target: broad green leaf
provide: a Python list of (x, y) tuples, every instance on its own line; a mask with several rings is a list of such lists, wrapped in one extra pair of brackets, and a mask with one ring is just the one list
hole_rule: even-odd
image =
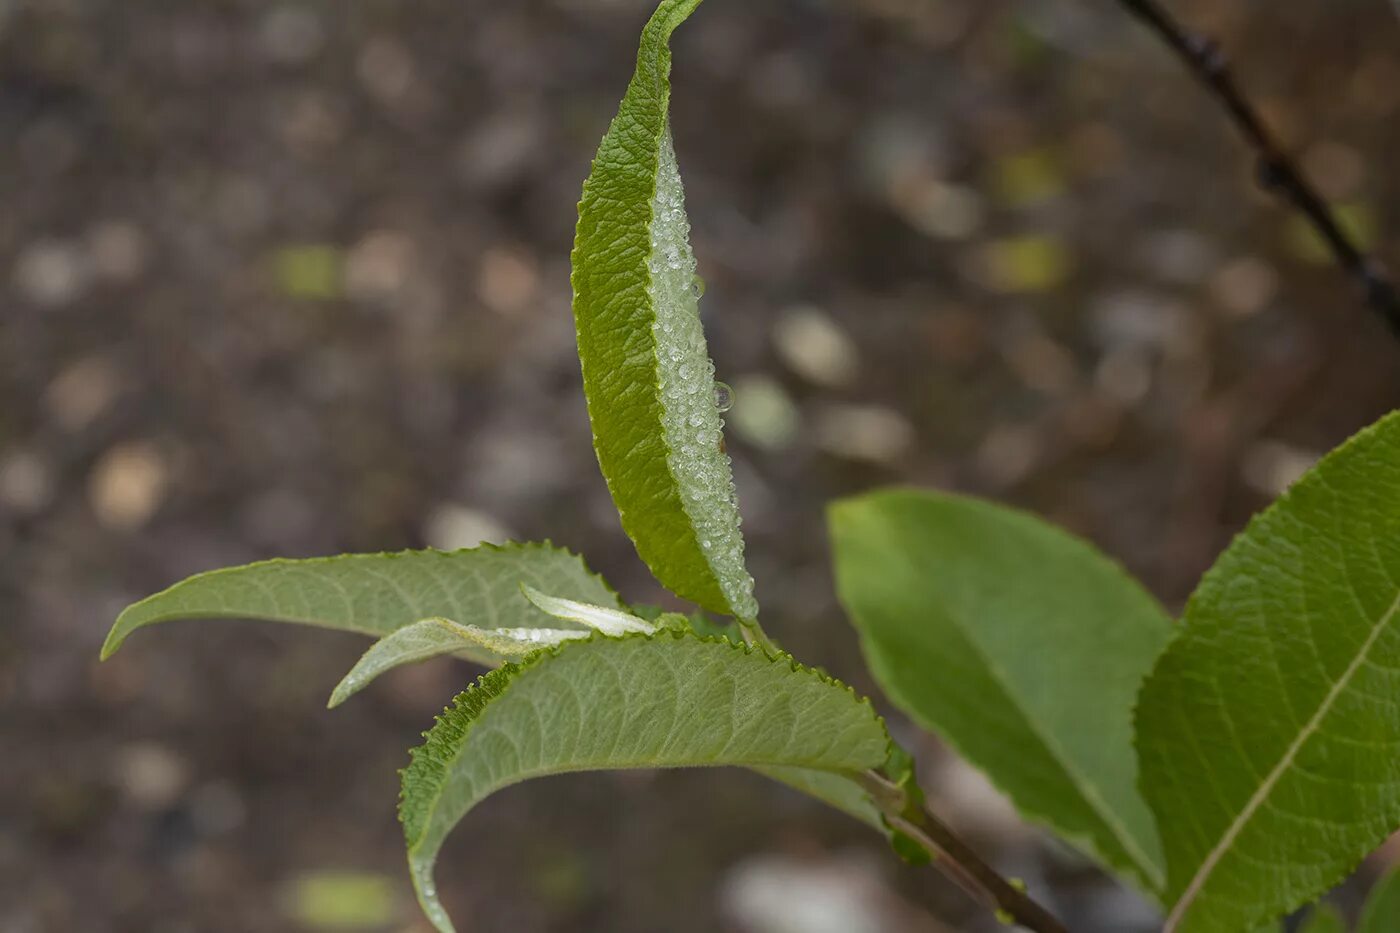
[(774, 658), (748, 647), (667, 629), (654, 636), (601, 637), (561, 645), (486, 674), (440, 717), (404, 773), (401, 811), (414, 883), (425, 911), (439, 931), (453, 928), (436, 895), (432, 875), (436, 855), (449, 831), (481, 800), (501, 788), (533, 777), (584, 770), (731, 765), (851, 773), (879, 766), (886, 758), (888, 737), (870, 705), (844, 686), (785, 657)]
[[(309, 624), (381, 637), (422, 619), (441, 617), (492, 629), (583, 628), (572, 622), (563, 623), (531, 605), (519, 592), (522, 581), (559, 597), (618, 608), (618, 597), (573, 554), (546, 543), (480, 547), (450, 552), (428, 550), (293, 560), (278, 559), (198, 574), (127, 608), (118, 618), (101, 652), (104, 659), (116, 651), (131, 632), (146, 625), (177, 619), (210, 618), (247, 618)], [(502, 656), (489, 650), (465, 648), (460, 652), (486, 665), (500, 661)]]
[(1282, 915), (1327, 891), (1400, 824), (1400, 575), (1400, 415), (1392, 414), (1333, 451), (1238, 536), (1203, 579), (1187, 605), (1180, 631), (1143, 686), (1136, 711), (1142, 791), (1158, 818), (1168, 869), (1169, 930), (1230, 933)]
[(617, 114), (601, 144), (582, 195), (572, 262), (573, 304), (584, 386), (599, 462), (626, 531), (658, 580), (673, 592), (712, 611), (756, 619), (753, 582), (746, 569), (729, 459), (721, 449), (722, 429), (713, 371), (699, 317), (694, 258), (689, 245), (683, 192), (668, 128), (670, 34), (698, 5), (701, 0), (664, 0), (643, 30), (635, 72)]
[(1392, 868), (1376, 882), (1367, 899), (1361, 918), (1357, 933), (1397, 933), (1400, 929), (1400, 869)]
[(989, 503), (938, 493), (894, 489), (838, 502), (829, 511), (838, 592), (859, 632), (872, 671), (891, 700), (924, 727), (936, 731), (1003, 790), (1026, 816), (1044, 823), (1150, 891), (1161, 890), (1164, 872), (1153, 818), (1137, 792), (1130, 714), (1139, 684), (1170, 637), (1170, 621), (1158, 604), (1117, 566), (1086, 543), (1034, 517)]
[[(1299, 929), (1299, 933), (1347, 933), (1347, 926), (1344, 918), (1335, 906), (1325, 903), (1320, 903), (1310, 911)], [(1258, 929), (1271, 932), (1279, 930), (1279, 924), (1275, 922)]]
[(566, 640), (587, 638), (592, 634), (589, 629), (527, 628), (485, 629), (470, 624), (464, 625), (442, 618), (432, 618), (413, 623), (397, 630), (375, 642), (335, 688), (328, 703), (329, 708), (340, 705), (386, 671), (398, 666), (419, 662), (443, 655), (458, 654), (471, 658), (486, 657), (519, 660), (545, 646), (558, 644)]

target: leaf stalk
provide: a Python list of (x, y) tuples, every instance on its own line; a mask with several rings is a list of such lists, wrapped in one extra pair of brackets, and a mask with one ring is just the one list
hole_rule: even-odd
[(1068, 929), (1050, 912), (1032, 899), (1024, 889), (1001, 875), (984, 861), (929, 808), (912, 800), (904, 790), (875, 771), (868, 771), (855, 776), (890, 825), (918, 843), (933, 857), (933, 863), (941, 872), (981, 905), (1035, 933), (1069, 933)]

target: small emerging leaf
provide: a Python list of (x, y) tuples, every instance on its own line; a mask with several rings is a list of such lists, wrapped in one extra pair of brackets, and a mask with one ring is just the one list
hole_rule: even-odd
[[(546, 543), (480, 547), (450, 552), (428, 550), (381, 554), (358, 554), (299, 560), (278, 559), (198, 574), (127, 608), (120, 614), (101, 651), (104, 659), (114, 653), (131, 632), (146, 625), (182, 618), (246, 618), (308, 624), (381, 637), (419, 620), (438, 617), (500, 629), (583, 628), (573, 623), (562, 624), (520, 597), (521, 581), (558, 596), (608, 607), (621, 607), (616, 595), (573, 554)], [(482, 663), (494, 664), (503, 657), (483, 647), (462, 649), (462, 653)]]
[(1082, 541), (1034, 517), (990, 503), (932, 492), (889, 490), (838, 502), (829, 511), (838, 592), (859, 632), (872, 671), (889, 697), (923, 726), (938, 732), (1002, 789), (1026, 816), (1045, 823), (1148, 891), (1160, 890), (1165, 872), (1152, 816), (1137, 791), (1130, 715), (1139, 684), (1170, 637), (1171, 622), (1159, 605), (1116, 565)]
[(540, 610), (555, 618), (575, 623), (611, 636), (639, 633), (650, 634), (656, 630), (656, 626), (632, 614), (614, 609), (546, 594), (528, 584), (522, 583), (521, 590), (525, 597)]
[(486, 655), (509, 660), (518, 660), (542, 648), (568, 640), (587, 638), (592, 633), (586, 629), (543, 629), (537, 628), (483, 629), (473, 625), (463, 625), (447, 619), (435, 618), (420, 621), (399, 629), (374, 643), (335, 688), (328, 703), (331, 708), (340, 705), (386, 671), (398, 666), (419, 662), (443, 655), (458, 654), (473, 658)]
[(1168, 929), (1193, 933), (1231, 933), (1283, 915), (1329, 890), (1400, 824), (1400, 620), (1400, 414), (1391, 414), (1333, 451), (1238, 536), (1202, 580), (1189, 602), (1178, 634), (1142, 688), (1137, 709), (1137, 738), (1144, 794), (1157, 816), (1168, 864)]
[[(734, 765), (771, 769), (805, 769), (847, 774), (875, 767), (886, 759), (888, 736), (871, 707), (846, 687), (783, 656), (774, 658), (752, 648), (667, 629), (654, 636), (598, 637), (550, 649), (486, 674), (439, 718), (403, 775), (401, 812), (414, 882), (427, 915), (441, 932), (454, 929), (437, 898), (432, 876), (437, 853), (450, 830), (481, 800), (501, 788), (534, 777), (581, 770)], [(813, 793), (841, 798), (849, 810), (861, 808), (840, 784), (778, 770), (771, 775)]]
[(689, 243), (683, 191), (669, 132), (669, 36), (699, 5), (699, 0), (663, 0), (643, 30), (635, 71), (617, 115), (603, 139), (583, 191), (572, 260), (573, 305), (585, 392), (599, 462), (625, 529), (656, 578), (673, 592), (710, 610), (752, 620), (758, 615), (752, 580), (746, 569), (729, 459), (723, 450), (714, 374), (699, 317), (694, 258)]

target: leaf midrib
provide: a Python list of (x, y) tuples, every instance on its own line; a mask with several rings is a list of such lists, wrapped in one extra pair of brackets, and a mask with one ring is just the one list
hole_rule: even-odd
[(1095, 813), (1109, 830), (1142, 876), (1158, 892), (1166, 882), (1163, 868), (1153, 863), (1098, 791), (1097, 784), (1082, 774), (1060, 745), (1029, 712), (1022, 699), (1011, 687), (1012, 680), (992, 659), (969, 633), (969, 627), (959, 613), (949, 612), (950, 617), (962, 632), (964, 638), (973, 653), (980, 658), (991, 676), (1030, 731), (1047, 749), (1091, 811)]
[(1208, 881), (1211, 875), (1245, 827), (1266, 801), (1307, 742), (1319, 729), (1335, 703), (1346, 690), (1352, 679), (1366, 661), (1371, 651), (1400, 609), (1400, 587), (1388, 608), (1373, 625), (1366, 639), (1347, 668), (1333, 685), (1312, 716), (1224, 833), (1216, 845), (1206, 857), (1174, 906), (1164, 926), (1164, 933), (1174, 933)]
[[(957, 627), (972, 653), (982, 660), (985, 668), (1031, 733), (1039, 740), (1066, 775), (1083, 801), (1111, 833), (1154, 894), (1160, 892), (1166, 885), (1165, 868), (1154, 863), (1100, 794), (1097, 784), (1084, 775), (1039, 721), (1031, 715), (1023, 700), (1011, 686), (1013, 679), (1004, 672), (971, 634), (972, 627), (961, 614), (948, 607), (947, 614), (951, 622)], [(907, 542), (905, 553), (917, 553), (915, 542)]]

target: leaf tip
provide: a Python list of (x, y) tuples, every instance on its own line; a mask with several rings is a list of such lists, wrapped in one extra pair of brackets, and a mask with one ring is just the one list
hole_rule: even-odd
[(121, 647), (128, 633), (123, 624), (123, 620), (127, 615), (126, 611), (120, 614), (107, 635), (100, 650), (99, 661), (106, 661)]

